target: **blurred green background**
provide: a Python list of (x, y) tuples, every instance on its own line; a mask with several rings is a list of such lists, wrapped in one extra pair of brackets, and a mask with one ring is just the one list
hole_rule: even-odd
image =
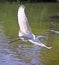
[[(43, 47), (41, 56), (43, 63), (44, 61), (44, 65), (59, 65), (59, 35), (50, 33), (49, 30), (50, 29), (52, 28), (58, 31), (59, 31), (59, 18), (58, 21), (56, 17), (56, 19), (52, 18), (54, 19), (50, 18), (52, 17), (59, 13), (59, 3), (27, 3), (25, 4), (24, 2), (24, 4), (26, 8), (25, 10), (26, 14), (27, 17), (31, 28), (33, 33), (37, 35), (44, 35), (48, 36), (48, 39), (46, 39), (46, 43), (48, 46), (52, 46), (52, 49), (50, 50), (48, 50), (44, 48)], [(0, 3), (0, 24), (3, 23), (3, 25), (4, 29), (3, 29), (6, 36), (8, 36), (12, 38), (11, 40), (13, 40), (17, 39), (19, 27), (18, 24), (17, 16), (18, 8), (20, 5), (19, 3), (14, 2), (11, 4), (8, 2), (4, 2), (6, 3)], [(18, 44), (15, 44), (15, 48), (16, 46)]]

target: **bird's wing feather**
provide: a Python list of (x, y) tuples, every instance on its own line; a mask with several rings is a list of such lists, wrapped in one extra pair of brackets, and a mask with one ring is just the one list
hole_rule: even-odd
[(26, 35), (32, 32), (31, 31), (31, 30), (26, 16), (24, 11), (22, 9), (21, 13), (19, 8), (18, 13), (18, 23), (20, 27), (20, 31), (24, 34)]
[(38, 40), (46, 38), (49, 38), (46, 36), (37, 36), (37, 38)]

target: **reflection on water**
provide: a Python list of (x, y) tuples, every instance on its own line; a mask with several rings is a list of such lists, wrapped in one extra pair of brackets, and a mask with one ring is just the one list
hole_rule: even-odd
[[(28, 45), (22, 45), (24, 44), (20, 45), (18, 49), (17, 50), (20, 55), (19, 55), (21, 58), (22, 59), (26, 62), (30, 64), (30, 65), (34, 64), (35, 65), (43, 65), (39, 56), (40, 56), (40, 52), (41, 48), (38, 47), (40, 46), (35, 46), (35, 45), (31, 48), (32, 47), (28, 47)], [(22, 46), (23, 48), (21, 48)], [(24, 46), (25, 46), (26, 47), (24, 47)], [(25, 65), (26, 65), (26, 64), (25, 63)]]
[[(18, 30), (19, 28), (17, 22), (17, 10), (20, 4), (12, 3), (13, 4), (7, 3), (0, 3), (0, 65), (59, 65), (59, 35), (53, 34), (47, 31), (52, 28), (53, 29), (57, 30), (58, 32), (59, 28), (59, 21), (58, 21), (54, 19), (52, 20), (51, 21), (50, 16), (53, 16), (59, 12), (59, 3), (29, 3), (25, 5), (26, 7), (26, 13), (29, 20), (29, 22), (31, 26), (29, 26), (33, 29), (31, 30), (35, 33), (33, 34), (44, 35), (48, 36), (48, 40), (47, 38), (46, 40), (48, 46), (52, 46), (52, 49), (50, 50), (44, 49), (46, 48), (40, 49), (42, 48), (34, 45), (31, 45), (31, 43), (29, 44), (25, 42), (20, 41), (14, 42), (10, 44), (7, 43), (12, 41), (11, 40), (13, 41), (17, 39), (16, 38), (18, 34)], [(44, 42), (45, 38), (44, 40), (41, 41)]]
[[(11, 45), (7, 43), (6, 42), (6, 41), (9, 42), (8, 39), (9, 41), (8, 37), (4, 34), (4, 29), (2, 24), (0, 24), (0, 65), (43, 65), (42, 60), (41, 62), (40, 55), (41, 47), (34, 45), (32, 46), (27, 44), (23, 44), (17, 45), (19, 46), (15, 49), (15, 47), (12, 46), (12, 43)], [(14, 52), (13, 49), (14, 49), (16, 50)], [(15, 41), (15, 43), (16, 43), (16, 42)]]

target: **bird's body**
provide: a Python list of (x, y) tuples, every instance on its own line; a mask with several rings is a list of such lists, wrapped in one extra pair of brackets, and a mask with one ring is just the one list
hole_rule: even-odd
[(24, 5), (21, 5), (18, 10), (18, 23), (20, 28), (18, 36), (20, 36), (18, 37), (24, 41), (28, 41), (32, 43), (40, 46), (45, 47), (49, 49), (52, 47), (48, 47), (42, 43), (40, 41), (41, 38), (46, 38), (46, 36), (35, 36), (32, 32), (28, 22), (27, 18), (25, 14), (25, 10), (24, 12), (25, 8)]

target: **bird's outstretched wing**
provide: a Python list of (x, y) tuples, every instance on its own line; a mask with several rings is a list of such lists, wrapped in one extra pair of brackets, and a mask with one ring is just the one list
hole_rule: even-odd
[(37, 38), (38, 40), (46, 38), (49, 38), (46, 36), (37, 36)]
[(18, 10), (18, 23), (20, 28), (19, 35), (19, 37), (21, 32), (23, 35), (27, 35), (31, 33), (31, 30), (26, 16), (25, 13), (24, 9), (25, 9), (23, 5), (21, 5)]

